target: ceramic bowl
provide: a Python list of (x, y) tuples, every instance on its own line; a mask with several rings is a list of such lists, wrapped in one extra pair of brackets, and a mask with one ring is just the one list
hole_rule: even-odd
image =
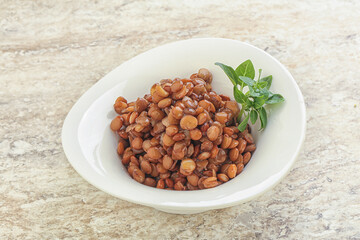
[[(191, 214), (205, 211), (233, 206), (250, 200), (275, 186), (290, 170), (301, 148), (305, 135), (305, 105), (300, 89), (289, 72), (281, 63), (264, 51), (249, 44), (234, 40), (214, 38), (203, 38), (175, 42), (151, 49), (123, 63), (101, 79), (84, 94), (80, 98), (72, 108), (65, 119), (62, 131), (62, 142), (65, 153), (70, 163), (79, 174), (90, 183), (105, 192), (124, 200), (143, 205), (152, 207), (165, 212), (181, 214)], [(123, 96), (130, 101), (149, 92), (152, 85), (164, 78), (188, 77), (200, 68), (208, 68), (213, 74), (213, 89), (219, 94), (225, 94), (232, 97), (232, 84), (220, 68), (214, 65), (215, 62), (221, 62), (234, 67), (247, 59), (251, 59), (256, 69), (263, 68), (263, 76), (273, 74), (272, 91), (283, 95), (286, 101), (268, 109), (268, 125), (264, 131), (258, 132), (259, 125), (253, 126), (253, 133), (257, 146), (251, 160), (240, 175), (228, 182), (212, 189), (193, 191), (170, 191), (149, 187), (137, 182), (130, 177), (119, 159), (116, 151), (117, 139), (109, 127), (110, 122), (116, 115), (113, 109), (113, 103), (118, 96)]]

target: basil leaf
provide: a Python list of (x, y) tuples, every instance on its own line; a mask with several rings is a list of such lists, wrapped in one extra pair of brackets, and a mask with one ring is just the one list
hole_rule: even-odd
[(240, 76), (237, 77), (244, 83), (249, 86), (253, 86), (255, 83), (256, 82), (252, 79), (248, 77)]
[(253, 106), (254, 102), (253, 104), (253, 101), (248, 98), (247, 97), (245, 103), (241, 106), (243, 106), (245, 111), (249, 111)]
[(251, 61), (252, 60), (246, 60), (237, 67), (235, 71), (238, 77), (239, 76), (244, 76), (249, 78), (254, 79), (255, 75), (255, 70), (253, 65)]
[(268, 83), (266, 82), (260, 82), (256, 85), (260, 88), (264, 88), (267, 87)]
[(254, 102), (253, 107), (258, 110), (259, 109), (265, 104), (265, 99), (262, 97), (256, 97), (255, 99), (254, 97)]
[(266, 111), (262, 106), (259, 111), (260, 118), (261, 124), (261, 128), (258, 130), (264, 129), (266, 127), (267, 123), (267, 115)]
[(242, 91), (239, 90), (236, 85), (235, 85), (233, 89), (233, 92), (235, 100), (239, 103), (243, 105), (245, 103), (246, 103), (247, 98)]
[(285, 101), (283, 96), (279, 94), (273, 94), (266, 102), (266, 104), (274, 104), (278, 103), (283, 102)]
[(242, 132), (245, 130), (249, 119), (249, 113), (245, 118), (238, 126), (239, 131)]
[(221, 63), (217, 62), (214, 64), (216, 65), (222, 68), (222, 69), (229, 78), (233, 84), (234, 85), (238, 84), (239, 82), (238, 77), (235, 72), (235, 70), (231, 67)]
[(269, 75), (269, 76), (262, 78), (259, 80), (259, 83), (264, 82), (268, 83), (267, 84), (266, 89), (270, 90), (269, 89), (272, 83), (272, 75)]
[(265, 100), (265, 101), (269, 99), (268, 98), (272, 96), (273, 95), (268, 89), (264, 88), (260, 89), (259, 91), (261, 95)]
[(250, 115), (250, 120), (252, 124), (255, 124), (256, 120), (257, 122), (258, 114), (255, 110), (251, 110)]
[(249, 87), (249, 96), (256, 97), (260, 97), (261, 95), (260, 91), (258, 90), (260, 89), (256, 89), (255, 87), (255, 89), (250, 86)]

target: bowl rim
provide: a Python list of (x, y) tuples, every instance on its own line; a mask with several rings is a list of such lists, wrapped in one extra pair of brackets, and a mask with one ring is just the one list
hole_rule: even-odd
[[(61, 138), (64, 152), (69, 162), (79, 175), (83, 177), (88, 182), (97, 188), (113, 196), (130, 202), (162, 209), (175, 209), (173, 208), (188, 210), (215, 209), (233, 206), (240, 203), (248, 201), (262, 194), (276, 186), (289, 172), (294, 164), (304, 143), (306, 131), (306, 111), (304, 99), (300, 89), (290, 72), (275, 58), (263, 50), (248, 43), (232, 39), (220, 38), (193, 38), (191, 39), (183, 40), (167, 43), (148, 50), (137, 55), (125, 61), (104, 76), (84, 93), (71, 108), (64, 121), (62, 129)], [(256, 185), (256, 189), (249, 195), (233, 201), (220, 204), (209, 201), (202, 206), (196, 206), (185, 203), (178, 203), (174, 205), (170, 203), (162, 202), (158, 203), (150, 202), (145, 199), (138, 200), (121, 196), (109, 191), (96, 181), (88, 177), (83, 169), (79, 168), (74, 162), (70, 160), (73, 151), (67, 142), (68, 138), (66, 131), (67, 127), (71, 124), (70, 119), (79, 103), (86, 93), (100, 84), (101, 79), (105, 78), (118, 68), (123, 65), (131, 63), (133, 59), (149, 53), (163, 47), (191, 41), (209, 41), (207, 40), (227, 41), (236, 42), (237, 44), (241, 44), (261, 52), (278, 64), (287, 77), (292, 83), (295, 89), (300, 104), (301, 118), (301, 124), (300, 128), (301, 132), (300, 140), (291, 158), (281, 169), (281, 170), (270, 179)]]

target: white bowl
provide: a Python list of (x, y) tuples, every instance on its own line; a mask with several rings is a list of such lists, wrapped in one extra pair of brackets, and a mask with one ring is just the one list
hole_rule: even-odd
[[(85, 93), (75, 104), (65, 119), (62, 131), (62, 142), (65, 153), (70, 163), (81, 176), (94, 186), (112, 195), (124, 200), (152, 207), (166, 212), (182, 214), (189, 214), (233, 206), (250, 200), (275, 186), (289, 171), (299, 152), (305, 136), (305, 107), (303, 97), (294, 79), (284, 66), (274, 58), (262, 50), (251, 45), (234, 40), (214, 38), (203, 38), (180, 41), (157, 47), (139, 55), (122, 64), (100, 80)], [(171, 191), (153, 188), (138, 183), (131, 178), (123, 166), (116, 152), (117, 140), (109, 127), (110, 122), (116, 115), (113, 109), (114, 100), (119, 96), (123, 96), (132, 101), (148, 92), (153, 83), (157, 82), (164, 78), (188, 77), (202, 67), (207, 68), (213, 73), (213, 89), (218, 93), (225, 94), (232, 97), (232, 84), (220, 68), (214, 65), (215, 62), (221, 62), (235, 67), (246, 59), (251, 59), (256, 69), (263, 68), (263, 76), (273, 74), (272, 91), (283, 95), (287, 101), (269, 109), (268, 124), (264, 132), (257, 132), (258, 126), (254, 126), (253, 133), (258, 147), (251, 160), (242, 173), (232, 180), (215, 188), (195, 191)]]

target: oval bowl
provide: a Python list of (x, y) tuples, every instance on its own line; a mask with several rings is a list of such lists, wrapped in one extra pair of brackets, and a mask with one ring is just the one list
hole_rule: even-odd
[[(248, 201), (275, 186), (290, 170), (300, 150), (305, 137), (306, 122), (304, 101), (300, 89), (289, 72), (281, 63), (264, 51), (249, 44), (234, 40), (215, 38), (200, 38), (174, 42), (147, 51), (123, 63), (94, 84), (74, 105), (68, 114), (64, 122), (62, 132), (62, 142), (65, 153), (70, 163), (83, 178), (96, 187), (107, 193), (124, 200), (158, 209), (165, 212), (181, 214), (192, 214), (214, 209), (224, 208)], [(287, 101), (269, 108), (268, 125), (264, 131), (258, 132), (259, 125), (255, 125), (252, 131), (258, 148), (242, 173), (232, 180), (215, 188), (195, 191), (170, 191), (148, 187), (138, 183), (131, 178), (122, 164), (116, 152), (117, 139), (108, 126), (116, 114), (113, 109), (113, 103), (118, 96), (122, 96), (131, 101), (149, 92), (152, 85), (164, 78), (188, 77), (200, 68), (208, 68), (213, 74), (213, 90), (220, 94), (226, 94), (233, 99), (231, 83), (221, 69), (213, 64), (217, 62), (221, 62), (234, 67), (247, 59), (251, 59), (256, 69), (263, 68), (263, 76), (273, 74), (273, 83), (270, 90), (283, 95)]]

